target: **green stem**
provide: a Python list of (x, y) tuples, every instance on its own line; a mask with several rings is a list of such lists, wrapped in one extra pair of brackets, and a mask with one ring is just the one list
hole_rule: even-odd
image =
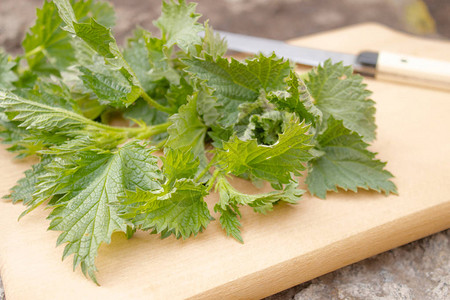
[(165, 132), (172, 123), (168, 122), (152, 126), (144, 127), (115, 127), (97, 122), (89, 119), (85, 119), (84, 121), (89, 124), (100, 129), (112, 132), (126, 133), (128, 138), (132, 138), (135, 137), (141, 139), (146, 139), (152, 136)]
[(195, 182), (197, 182), (202, 179), (212, 166), (214, 163), (214, 156), (213, 159), (210, 160), (208, 164), (202, 171), (195, 179)]
[(212, 178), (208, 181), (207, 187), (207, 191), (210, 191), (214, 185), (215, 182), (217, 178), (221, 173), (221, 170), (220, 169), (216, 169), (213, 174)]
[(161, 150), (162, 150), (162, 149), (166, 143), (168, 138), (166, 138), (164, 139), (154, 146), (156, 149)]
[(129, 133), (129, 137), (135, 137), (141, 139), (147, 139), (152, 136), (162, 133), (166, 132), (168, 127), (173, 123), (168, 122), (152, 126), (141, 128), (130, 128)]
[(41, 45), (37, 47), (30, 51), (25, 54), (25, 58), (27, 58), (41, 52), (43, 49), (44, 51), (44, 49), (43, 45)]
[(140, 96), (148, 103), (152, 106), (161, 111), (165, 112), (169, 114), (173, 114), (174, 113), (173, 109), (166, 107), (162, 105), (157, 102), (152, 98), (143, 90), (142, 91)]

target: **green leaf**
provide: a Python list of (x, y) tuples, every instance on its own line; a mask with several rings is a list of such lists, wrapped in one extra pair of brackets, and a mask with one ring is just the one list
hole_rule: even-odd
[(267, 145), (271, 145), (275, 144), (278, 140), (278, 136), (282, 133), (282, 130), (286, 121), (286, 114), (282, 112), (278, 111), (269, 111), (261, 115), (255, 114), (250, 117), (248, 125), (240, 138), (243, 140), (247, 140), (256, 139), (258, 144)]
[(81, 78), (86, 86), (90, 88), (97, 96), (101, 103), (108, 104), (118, 107), (127, 106), (140, 97), (141, 92), (141, 88), (132, 84), (119, 75), (112, 72), (108, 75), (100, 73), (94, 73), (86, 67), (80, 67), (80, 70), (83, 74)]
[(62, 152), (73, 152), (88, 148), (93, 149), (113, 149), (118, 145), (124, 142), (131, 137), (147, 137), (165, 131), (167, 125), (163, 124), (152, 127), (128, 128), (118, 127), (113, 127), (93, 121), (77, 113), (62, 107), (58, 107), (51, 103), (47, 104), (45, 98), (38, 98), (30, 100), (20, 97), (10, 92), (0, 90), (0, 108), (4, 109), (10, 120), (21, 123), (17, 126), (24, 128), (33, 134), (35, 142), (45, 142), (44, 145), (48, 145), (51, 149), (46, 151), (40, 151), (43, 153), (52, 154)]
[(238, 219), (240, 215), (239, 206), (249, 206), (253, 208), (255, 212), (265, 214), (273, 209), (273, 205), (281, 201), (295, 205), (305, 191), (297, 189), (298, 182), (289, 183), (283, 191), (273, 191), (268, 193), (256, 194), (251, 195), (242, 193), (238, 191), (227, 181), (225, 177), (220, 177), (217, 182), (216, 188), (219, 192), (220, 199), (214, 208), (215, 211), (221, 213), (220, 222), (227, 233), (237, 239), (238, 241), (243, 242), (240, 232), (240, 227), (241, 225)]
[(177, 85), (180, 83), (180, 77), (171, 60), (171, 52), (166, 47), (162, 40), (151, 36), (151, 34), (143, 29), (140, 29), (135, 31), (134, 37), (128, 41), (128, 46), (124, 51), (124, 56), (135, 72), (145, 91), (149, 92), (151, 94), (159, 87), (158, 84), (161, 80), (165, 79), (172, 84)]
[(24, 204), (28, 207), (20, 216), (20, 218), (24, 216), (48, 200), (50, 205), (58, 200), (62, 195), (56, 193), (60, 187), (60, 182), (75, 172), (77, 168), (77, 166), (73, 159), (67, 159), (67, 157), (43, 156), (46, 158), (40, 161), (41, 167), (34, 175), (34, 181), (33, 183), (34, 187), (28, 200), (24, 200)]
[(63, 257), (74, 255), (73, 263), (74, 267), (81, 264), (82, 271), (96, 281), (95, 274), (96, 268), (94, 262), (97, 255), (99, 246), (103, 243), (110, 243), (112, 233), (118, 231), (127, 232), (127, 222), (117, 215), (117, 207), (113, 205), (119, 202), (119, 198), (125, 196), (125, 191), (129, 189), (156, 189), (160, 188), (159, 182), (161, 175), (156, 163), (157, 159), (150, 154), (155, 150), (144, 147), (134, 142), (126, 145), (114, 153), (97, 154), (93, 153), (80, 153), (79, 156), (84, 164), (72, 175), (65, 180), (65, 185), (62, 191), (66, 192), (50, 215), (51, 220), (50, 229), (62, 232), (58, 239), (58, 244), (67, 243)]
[(227, 59), (219, 57), (215, 60), (210, 56), (206, 54), (204, 59), (197, 58), (186, 59), (182, 61), (188, 66), (187, 71), (195, 77), (205, 81), (208, 86), (214, 89), (214, 96), (218, 98), (218, 103), (222, 105), (220, 112), (223, 118), (219, 121), (224, 127), (228, 127), (237, 121), (238, 115), (237, 109), (240, 104), (247, 102), (253, 102), (257, 100), (260, 95), (261, 91), (268, 92), (282, 88), (285, 84), (284, 79), (289, 73), (290, 69), (289, 62), (278, 58), (274, 55), (267, 57), (260, 55), (251, 60), (247, 60), (242, 63), (232, 58), (230, 63)]
[(128, 46), (123, 50), (124, 57), (134, 71), (137, 77), (143, 88), (147, 92), (152, 91), (155, 87), (155, 81), (153, 77), (148, 75), (151, 70), (152, 66), (150, 60), (149, 52), (147, 47), (146, 38), (148, 34), (145, 30), (136, 30), (134, 37), (128, 40)]
[(150, 230), (165, 237), (172, 234), (179, 238), (187, 238), (200, 232), (210, 223), (211, 216), (206, 203), (203, 199), (207, 194), (206, 188), (203, 184), (197, 183), (190, 179), (186, 179), (182, 178), (174, 182), (172, 187), (166, 186), (161, 191), (144, 191), (139, 189), (134, 192), (128, 192), (124, 202), (126, 212), (122, 215), (126, 218), (131, 218), (132, 222), (143, 230)]
[(224, 56), (227, 50), (227, 42), (225, 38), (221, 38), (220, 34), (214, 32), (212, 27), (206, 22), (205, 25), (205, 34), (203, 38), (203, 42), (201, 46), (198, 46), (199, 48), (198, 52), (200, 57), (204, 57), (205, 53), (210, 56), (215, 60), (219, 57)]
[[(98, 23), (95, 19), (91, 18), (88, 23), (78, 23), (75, 17), (74, 11), (67, 0), (55, 0), (54, 2), (58, 8), (59, 15), (67, 25), (66, 30), (80, 38), (85, 44), (74, 41), (72, 44), (76, 49), (85, 59), (79, 61), (83, 66), (79, 69), (83, 74), (82, 79), (86, 86), (90, 88), (100, 99), (118, 106), (123, 102), (124, 105), (128, 105), (134, 102), (142, 93), (142, 87), (136, 75), (120, 51), (115, 39), (112, 34), (110, 29)], [(103, 61), (101, 66), (95, 66), (85, 57), (89, 56), (89, 52), (93, 52), (99, 55)], [(90, 60), (96, 62), (95, 56)], [(99, 68), (104, 71), (97, 72)]]
[(163, 123), (167, 122), (168, 118), (168, 114), (164, 112), (159, 111), (153, 107), (143, 100), (141, 98), (131, 105), (124, 111), (123, 116), (127, 119), (131, 120), (135, 123), (140, 124), (144, 123), (148, 125), (154, 125)]
[(291, 71), (290, 75), (287, 80), (287, 90), (272, 91), (267, 97), (270, 102), (275, 104), (279, 110), (283, 110), (292, 113), (296, 113), (300, 120), (305, 120), (306, 123), (317, 125), (321, 123), (322, 117), (322, 113), (313, 103), (310, 95), (305, 84), (294, 71)]
[[(103, 25), (110, 28), (114, 27), (116, 19), (115, 15), (114, 8), (111, 4), (107, 2), (97, 1), (92, 1), (92, 3), (90, 6), (90, 12), (89, 16), (93, 18), (98, 22)], [(77, 11), (80, 11), (77, 7), (77, 5), (81, 2), (78, 2), (74, 4), (74, 9), (78, 17)], [(80, 17), (77, 18), (80, 19)]]
[[(70, 42), (71, 38), (69, 34), (61, 29), (62, 21), (58, 14), (57, 8), (53, 2), (49, 1), (45, 1), (42, 8), (37, 10), (37, 16), (36, 23), (31, 27), (22, 44), (25, 50), (25, 54), (29, 67), (33, 70), (45, 75), (55, 74), (59, 76), (59, 72), (76, 63), (74, 56), (74, 51)], [(72, 2), (74, 6), (74, 20), (81, 20), (85, 19), (89, 16), (94, 18), (103, 24), (110, 26), (114, 26), (114, 12), (111, 6), (105, 2), (97, 2), (89, 0), (85, 1)]]
[(394, 176), (384, 168), (386, 163), (380, 161), (375, 158), (375, 154), (367, 150), (368, 144), (364, 142), (361, 136), (354, 132), (352, 132), (343, 126), (342, 121), (334, 120), (331, 116), (328, 121), (328, 128), (317, 140), (319, 146), (319, 150), (323, 152), (323, 155), (312, 160), (309, 164), (308, 174), (306, 181), (309, 190), (312, 194), (322, 198), (326, 198), (326, 192), (332, 190), (337, 192), (337, 187), (356, 192), (358, 188), (369, 189), (375, 190), (379, 192), (383, 191), (387, 194), (392, 193), (397, 193), (396, 187), (390, 179)]
[(12, 145), (12, 146), (6, 149), (9, 151), (21, 151), (25, 150), (23, 146), (19, 144), (24, 138), (24, 137), (28, 135), (27, 131), (24, 129), (19, 127), (20, 123), (9, 120), (5, 113), (0, 112), (0, 139), (3, 144)]
[(164, 40), (167, 47), (171, 47), (176, 44), (181, 49), (187, 53), (194, 50), (194, 45), (201, 44), (201, 39), (198, 33), (204, 30), (203, 26), (197, 22), (197, 21), (201, 15), (195, 12), (197, 3), (186, 3), (185, 0), (179, 0), (178, 3), (172, 0), (168, 2), (164, 1), (162, 3), (162, 12), (160, 17), (153, 24), (160, 29)]
[(163, 162), (163, 170), (164, 174), (167, 178), (167, 183), (170, 187), (178, 178), (185, 178), (190, 179), (194, 178), (198, 171), (199, 165), (199, 158), (194, 156), (196, 155), (187, 147), (175, 149), (167, 148), (166, 147), (164, 152), (165, 156), (161, 158)]
[(312, 157), (309, 153), (311, 136), (307, 134), (309, 127), (302, 123), (298, 123), (297, 119), (292, 119), (286, 126), (285, 130), (279, 137), (278, 142), (271, 146), (259, 145), (256, 140), (241, 141), (236, 135), (223, 144), (223, 149), (216, 150), (217, 162), (223, 169), (238, 176), (247, 173), (258, 178), (263, 179), (275, 184), (287, 184), (292, 181), (291, 173), (298, 173), (306, 168), (302, 165)]
[(197, 109), (198, 113), (201, 117), (202, 120), (206, 126), (211, 126), (221, 117), (218, 106), (221, 106), (217, 102), (217, 98), (212, 95), (213, 91), (212, 91), (207, 87), (203, 85), (199, 85), (196, 89), (198, 90), (197, 103)]
[(75, 49), (75, 55), (79, 64), (78, 68), (80, 72), (79, 77), (85, 88), (78, 88), (82, 96), (92, 92), (98, 100), (100, 104), (107, 105), (111, 105), (118, 108), (125, 107), (134, 102), (140, 96), (141, 90), (128, 76), (126, 70), (117, 68), (105, 63), (105, 59), (88, 46), (82, 40), (76, 39), (71, 42)]
[(337, 120), (342, 120), (345, 127), (361, 135), (367, 141), (372, 141), (375, 137), (375, 111), (374, 102), (368, 98), (372, 92), (366, 90), (366, 85), (362, 83), (363, 78), (359, 75), (354, 75), (351, 66), (343, 66), (342, 63), (333, 64), (328, 59), (324, 64), (309, 72), (307, 81), (304, 82), (315, 101), (315, 105), (322, 111), (325, 121), (331, 116)]
[(33, 129), (51, 131), (68, 127), (73, 128), (80, 128), (85, 126), (92, 121), (89, 120), (71, 111), (65, 109), (34, 101), (25, 99), (7, 91), (0, 90), (0, 108), (4, 109), (6, 113), (13, 116), (12, 120), (21, 122), (21, 127), (25, 127), (28, 129)]
[(13, 87), (12, 82), (16, 81), (18, 79), (14, 72), (11, 70), (16, 66), (16, 62), (10, 61), (9, 56), (0, 49), (0, 88), (8, 89), (12, 89)]
[(165, 78), (170, 82), (174, 84), (178, 84), (180, 80), (180, 75), (176, 71), (171, 65), (170, 60), (170, 52), (166, 50), (166, 46), (162, 40), (148, 35), (144, 35), (144, 39), (148, 54), (147, 58), (150, 64), (150, 69), (147, 74), (153, 81), (159, 80)]
[(103, 26), (97, 22), (92, 18), (89, 23), (80, 23), (74, 22), (73, 25), (75, 30), (75, 34), (86, 42), (90, 46), (100, 55), (108, 59), (114, 58), (117, 56), (116, 49), (118, 53), (118, 51), (115, 39), (113, 37), (110, 29)]
[[(35, 25), (31, 27), (22, 44), (24, 49), (28, 64), (31, 69), (45, 73), (46, 69), (52, 72), (56, 72), (69, 66), (74, 62), (73, 55), (73, 50), (69, 42), (67, 33), (60, 29), (61, 21), (57, 13), (57, 9), (53, 2), (49, 2), (45, 1), (42, 8), (37, 10), (37, 17)], [(56, 69), (53, 71), (49, 70), (48, 62), (51, 65), (50, 69)]]
[(244, 243), (241, 233), (240, 227), (242, 226), (239, 220), (240, 213), (237, 207), (233, 208), (231, 205), (227, 205), (224, 209), (218, 206), (215, 206), (214, 210), (220, 214), (219, 221), (223, 229), (224, 229), (228, 236), (231, 236), (241, 243)]
[(164, 147), (169, 147), (173, 149), (190, 149), (201, 162), (202, 166), (206, 166), (207, 163), (205, 155), (205, 150), (204, 141), (207, 128), (201, 121), (197, 112), (197, 101), (198, 93), (190, 97), (188, 103), (180, 107), (178, 113), (171, 116), (169, 120), (172, 124), (167, 131), (169, 135), (168, 139)]
[[(183, 77), (181, 77), (178, 84), (171, 84), (167, 92), (166, 97), (168, 102), (170, 106), (178, 108), (183, 105), (187, 103), (189, 96), (192, 96), (194, 92), (194, 87), (187, 82)], [(202, 89), (198, 89), (199, 96), (198, 96), (197, 104), (199, 99), (204, 97)]]
[(70, 89), (62, 82), (57, 82), (43, 81), (39, 79), (35, 82), (34, 89), (30, 90), (22, 89), (15, 91), (15, 93), (23, 98), (44, 104), (53, 107), (59, 107), (69, 111), (75, 112), (78, 108), (75, 102), (71, 97)]
[(13, 203), (17, 203), (19, 201), (23, 201), (24, 205), (28, 205), (33, 199), (33, 195), (36, 190), (36, 186), (39, 182), (39, 177), (43, 175), (46, 172), (44, 167), (52, 160), (47, 157), (40, 162), (32, 166), (32, 168), (24, 172), (25, 177), (19, 180), (16, 185), (11, 190), (11, 194), (4, 197), (11, 198)]

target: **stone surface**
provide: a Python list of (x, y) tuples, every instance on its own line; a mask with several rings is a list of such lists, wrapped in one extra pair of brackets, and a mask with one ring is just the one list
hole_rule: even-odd
[[(199, 0), (198, 11), (204, 15), (203, 19), (209, 18), (213, 26), (218, 29), (283, 40), (363, 22), (375, 21), (399, 30), (415, 33), (421, 33), (436, 38), (450, 38), (450, 1), (446, 0), (323, 0), (319, 1), (307, 0), (231, 0), (215, 1)], [(267, 300), (308, 299), (450, 299), (450, 229), (432, 236), (354, 264), (267, 298)], [(33, 23), (36, 7), (42, 4), (42, 0), (0, 0), (0, 46), (11, 52), (20, 53), (20, 42), (27, 28)], [(118, 24), (114, 31), (121, 44), (137, 24), (154, 32), (152, 20), (160, 14), (160, 0), (113, 0), (117, 10)], [(3, 286), (0, 277), (0, 300), (4, 300)]]
[(0, 278), (0, 300), (4, 300), (5, 297), (3, 285), (1, 277)]
[(372, 299), (418, 299), (427, 300), (450, 299), (450, 230), (445, 231), (367, 259), (358, 263), (348, 266), (267, 298), (265, 300), (283, 300), (292, 299), (296, 300), (349, 299), (361, 300)]

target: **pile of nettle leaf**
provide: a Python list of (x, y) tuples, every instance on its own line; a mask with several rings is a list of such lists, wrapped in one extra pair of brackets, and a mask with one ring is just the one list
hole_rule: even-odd
[[(375, 137), (374, 106), (360, 76), (352, 75), (352, 68), (328, 62), (299, 78), (289, 62), (281, 58), (259, 55), (243, 62), (224, 58), (226, 43), (206, 24), (199, 24), (194, 4), (183, 1), (163, 3), (161, 16), (154, 24), (161, 30), (161, 37), (156, 37), (141, 28), (137, 30), (124, 49), (120, 49), (110, 31), (115, 19), (113, 9), (104, 2), (57, 0), (45, 4), (37, 13), (36, 24), (30, 29), (23, 42), (25, 54), (16, 58), (0, 52), (0, 136), (19, 157), (37, 155), (40, 159), (13, 188), (10, 196), (14, 202), (21, 201), (28, 207), (24, 214), (43, 204), (50, 208), (51, 230), (62, 231), (57, 244), (66, 243), (64, 257), (74, 254), (74, 267), (78, 265), (95, 281), (95, 259), (100, 243), (110, 242), (112, 233), (120, 230), (130, 236), (138, 229), (167, 236), (187, 238), (202, 231), (212, 219), (204, 197), (215, 190), (221, 196), (214, 209), (225, 232), (240, 241), (240, 206), (249, 206), (259, 213), (267, 213), (278, 202), (297, 203), (304, 191), (297, 188), (296, 176), (307, 168), (306, 183), (311, 194), (324, 198), (328, 190), (342, 189), (355, 191), (359, 188), (395, 193), (397, 187), (389, 180), (392, 176), (366, 147)], [(248, 195), (233, 188), (228, 181), (230, 174), (257, 182), (269, 181), (275, 191), (266, 194)], [(121, 117), (130, 126), (114, 127), (110, 121)], [(155, 156), (156, 150), (163, 150), (163, 157)]]

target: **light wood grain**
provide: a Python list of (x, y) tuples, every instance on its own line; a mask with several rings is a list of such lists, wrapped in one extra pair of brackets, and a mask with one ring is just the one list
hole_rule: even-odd
[[(99, 270), (98, 278), (102, 286), (98, 287), (83, 277), (80, 271), (72, 272), (70, 258), (61, 263), (62, 247), (54, 248), (58, 232), (47, 231), (46, 211), (38, 210), (18, 223), (16, 218), (24, 208), (19, 205), (12, 205), (6, 200), (0, 200), (0, 268), (8, 300), (24, 299), (164, 299), (198, 298), (203, 299), (257, 299), (277, 292), (299, 283), (376, 254), (450, 227), (450, 117), (450, 93), (439, 91), (367, 80), (369, 88), (374, 91), (373, 98), (377, 103), (378, 138), (371, 148), (378, 153), (380, 159), (389, 161), (387, 168), (394, 174), (400, 195), (386, 197), (370, 191), (329, 193), (327, 200), (319, 200), (308, 195), (296, 206), (282, 205), (266, 216), (255, 215), (251, 210), (244, 210), (242, 218), (244, 246), (226, 237), (217, 221), (212, 223), (203, 234), (183, 242), (170, 238), (162, 240), (141, 232), (128, 242), (122, 234), (114, 234), (112, 244), (101, 247), (97, 263)], [(425, 48), (424, 56), (438, 59), (450, 54), (450, 43), (435, 41), (426, 41), (397, 33), (374, 24), (365, 24), (293, 41), (294, 43), (356, 53), (362, 50), (385, 50), (417, 55)], [(0, 150), (1, 171), (0, 176), (0, 193), (5, 194), (31, 162), (16, 161), (5, 150)], [(253, 193), (258, 191), (243, 180), (235, 180), (236, 187)], [(217, 199), (217, 195), (210, 195), (208, 199), (210, 207)]]

